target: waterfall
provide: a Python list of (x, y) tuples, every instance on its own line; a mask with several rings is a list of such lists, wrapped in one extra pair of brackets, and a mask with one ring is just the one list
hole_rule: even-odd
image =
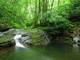
[(73, 46), (74, 49), (77, 53), (79, 49), (78, 40), (79, 42), (79, 37), (74, 37), (73, 40), (74, 43)]
[(74, 42), (78, 43), (79, 39), (78, 37), (74, 37), (73, 40)]
[(15, 35), (14, 38), (16, 45), (16, 46), (20, 47), (25, 48), (19, 41), (19, 39), (20, 39), (22, 35)]

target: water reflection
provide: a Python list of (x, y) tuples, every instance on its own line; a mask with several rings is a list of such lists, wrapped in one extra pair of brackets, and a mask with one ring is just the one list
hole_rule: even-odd
[(73, 44), (73, 48), (79, 49), (79, 45), (77, 44)]
[(73, 44), (73, 52), (76, 54), (80, 53), (79, 52), (79, 45), (77, 44)]
[(0, 60), (79, 60), (80, 58), (80, 52), (79, 45), (73, 44), (75, 45), (67, 44), (49, 44), (51, 45), (43, 46), (34, 46), (28, 47), (24, 49), (20, 47), (10, 48), (9, 51), (7, 50), (9, 49), (5, 49), (5, 51), (8, 51), (7, 53), (1, 54), (1, 50), (0, 52), (1, 56), (0, 54)]

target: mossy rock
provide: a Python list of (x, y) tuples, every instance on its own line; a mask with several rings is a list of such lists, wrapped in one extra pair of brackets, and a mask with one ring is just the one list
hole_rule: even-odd
[(9, 30), (10, 26), (7, 24), (0, 24), (0, 31), (4, 31)]
[(0, 36), (0, 47), (6, 47), (14, 45), (15, 43), (13, 39), (13, 35), (11, 35), (15, 32), (14, 31), (10, 31), (10, 32), (3, 34), (5, 35)]
[(12, 37), (6, 36), (1, 36), (0, 39), (0, 46), (4, 47), (14, 45), (14, 41), (10, 38)]
[(38, 29), (28, 29), (25, 31), (30, 33), (30, 37), (31, 41), (30, 43), (33, 45), (45, 45), (49, 43), (44, 36), (43, 31)]

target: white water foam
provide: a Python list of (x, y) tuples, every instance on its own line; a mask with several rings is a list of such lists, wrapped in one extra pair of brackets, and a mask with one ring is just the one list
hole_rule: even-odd
[(26, 48), (19, 42), (18, 38), (19, 39), (20, 39), (22, 35), (15, 35), (14, 38), (17, 48), (18, 47)]
[(74, 42), (78, 43), (79, 39), (78, 37), (74, 37), (73, 40)]

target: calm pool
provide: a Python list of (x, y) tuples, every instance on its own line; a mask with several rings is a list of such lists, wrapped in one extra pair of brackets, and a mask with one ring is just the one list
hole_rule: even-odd
[(33, 46), (24, 48), (18, 47), (12, 47), (4, 49), (5, 50), (0, 50), (0, 60), (80, 60), (80, 46), (76, 44), (73, 45), (69, 44), (48, 44), (50, 45), (42, 46)]

